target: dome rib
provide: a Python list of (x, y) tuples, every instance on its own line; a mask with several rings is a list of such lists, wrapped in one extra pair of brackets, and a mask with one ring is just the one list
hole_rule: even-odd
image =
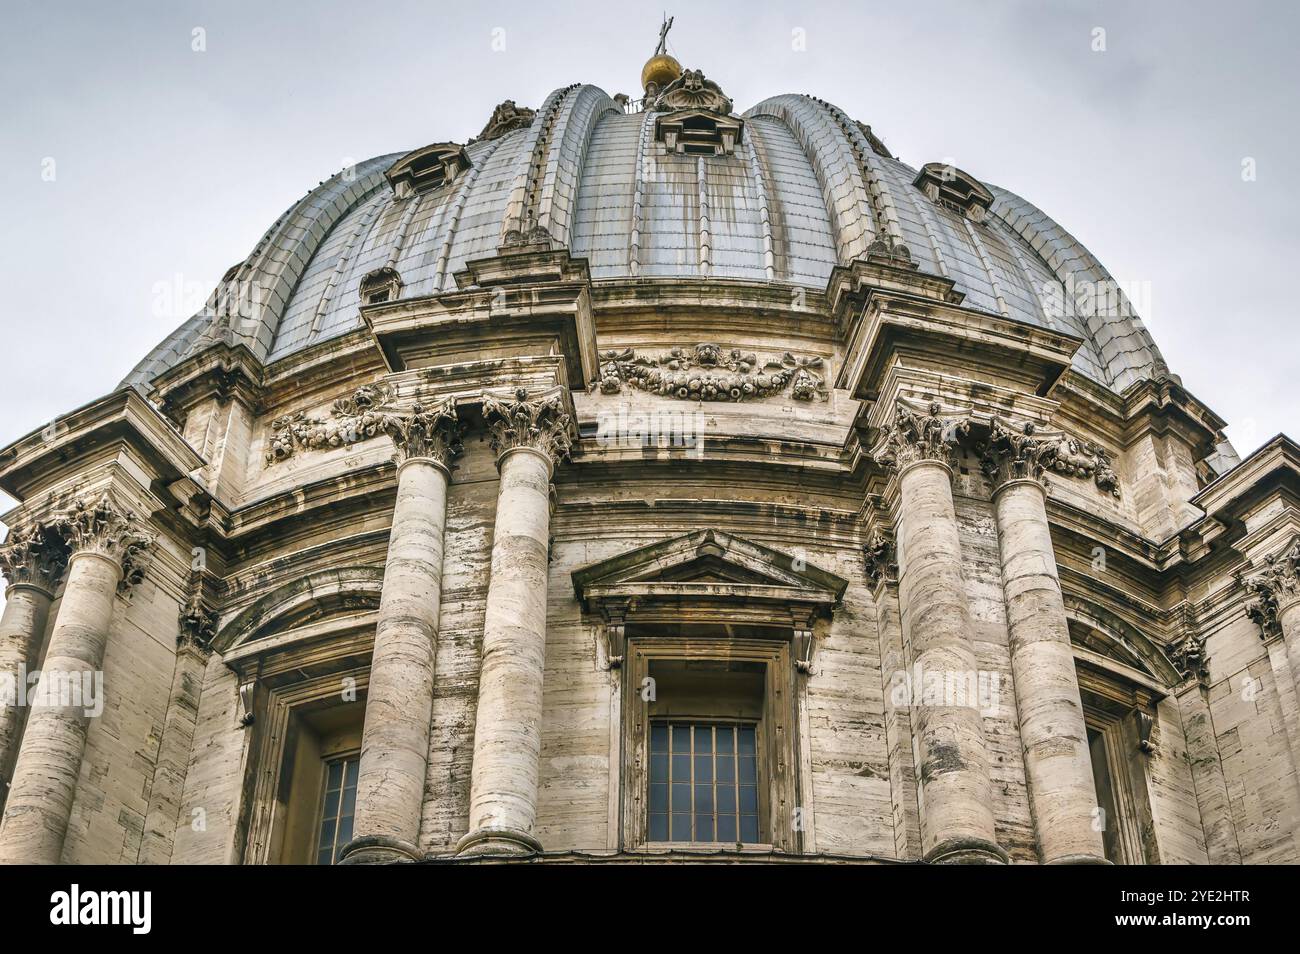
[(872, 216), (869, 189), (859, 164), (851, 159), (852, 149), (844, 133), (828, 115), (828, 111), (806, 96), (783, 94), (763, 101), (745, 112), (744, 117), (768, 116), (779, 120), (793, 133), (813, 168), (822, 189), (824, 202), (834, 228), (837, 262), (843, 264), (864, 256), (877, 231)]
[(1169, 377), (1168, 365), (1122, 289), (1100, 262), (1073, 236), (1039, 209), (1014, 193), (989, 185), (996, 199), (989, 211), (1008, 228), (1025, 240), (1035, 251), (1058, 281), (1068, 289), (1081, 280), (1104, 284), (1116, 294), (1121, 313), (1114, 315), (1082, 315), (1091, 339), (1099, 350), (1102, 364), (1114, 389), (1121, 392), (1139, 379)]

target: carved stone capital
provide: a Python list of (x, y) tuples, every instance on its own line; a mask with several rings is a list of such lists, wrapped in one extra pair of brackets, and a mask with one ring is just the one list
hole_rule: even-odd
[(483, 400), (483, 413), (488, 426), (491, 448), (498, 458), (508, 451), (521, 448), (530, 448), (546, 455), (553, 463), (567, 458), (572, 439), (572, 422), (558, 395), (529, 400), (527, 389), (520, 388), (515, 391), (513, 400), (504, 400), (485, 394)]
[(1265, 556), (1263, 569), (1249, 578), (1239, 571), (1235, 578), (1248, 594), (1245, 609), (1246, 615), (1260, 626), (1262, 638), (1267, 639), (1282, 633), (1281, 612), (1300, 599), (1300, 536), (1281, 554)]
[(192, 649), (206, 659), (212, 652), (212, 642), (216, 634), (218, 613), (209, 607), (198, 597), (194, 597), (179, 610), (178, 649)]
[(1178, 636), (1169, 648), (1168, 654), (1170, 659), (1185, 678), (1195, 678), (1204, 686), (1208, 687), (1210, 683), (1209, 657), (1206, 651), (1206, 639), (1200, 634), (1195, 609), (1189, 604), (1184, 604), (1181, 611), (1180, 632)]
[(1045, 482), (1045, 472), (1057, 445), (1054, 441), (1035, 436), (1036, 426), (1030, 422), (1014, 425), (995, 417), (991, 420), (988, 440), (980, 446), (982, 470), (996, 488), (1012, 480), (1029, 480)]
[(959, 438), (970, 431), (969, 418), (943, 415), (940, 403), (935, 401), (924, 407), (917, 407), (901, 398), (896, 401), (895, 415), (875, 453), (876, 460), (888, 468), (899, 471), (914, 463), (930, 459), (952, 467)]
[(458, 419), (454, 399), (448, 398), (434, 405), (415, 404), (409, 414), (394, 414), (385, 418), (385, 428), (396, 448), (395, 460), (399, 465), (412, 459), (429, 459), (449, 470), (455, 457), (462, 453), (461, 438), (463, 429)]
[(895, 541), (893, 536), (879, 529), (875, 529), (864, 549), (868, 577), (875, 588), (884, 584), (897, 584), (899, 571)]
[(154, 541), (154, 537), (141, 527), (134, 512), (118, 505), (105, 493), (96, 499), (78, 499), (58, 517), (58, 526), (66, 536), (71, 555), (94, 553), (120, 563), (123, 574), (118, 592), (123, 592), (143, 579), (148, 552)]
[(1100, 490), (1118, 498), (1120, 493), (1118, 476), (1111, 467), (1109, 455), (1099, 446), (1056, 431), (1046, 431), (1031, 422), (1014, 423), (993, 417), (990, 423), (988, 439), (980, 445), (982, 468), (995, 489), (1011, 480), (1026, 479), (1045, 483), (1045, 475), (1049, 471), (1080, 479), (1091, 479)]
[(25, 584), (36, 586), (51, 593), (55, 590), (66, 568), (68, 557), (68, 545), (65, 535), (57, 524), (38, 522), (12, 530), (4, 546), (0, 546), (0, 570), (11, 585)]

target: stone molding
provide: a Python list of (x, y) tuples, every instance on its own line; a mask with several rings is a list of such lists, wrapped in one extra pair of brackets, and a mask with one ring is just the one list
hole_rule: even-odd
[(602, 352), (598, 388), (605, 394), (620, 393), (624, 385), (650, 393), (696, 401), (740, 401), (775, 396), (789, 389), (791, 398), (802, 401), (827, 400), (829, 394), (824, 378), (824, 361), (820, 356), (805, 357), (786, 352), (779, 358), (769, 358), (761, 362), (755, 353), (734, 349), (725, 350), (716, 343), (702, 342), (690, 347), (677, 347), (656, 356), (639, 354), (630, 349)]
[(35, 522), (29, 525), (15, 529), (0, 550), (0, 571), (11, 585), (32, 585), (51, 593), (56, 589), (67, 566), (69, 552), (66, 536), (57, 523)]
[(530, 449), (541, 453), (553, 463), (566, 459), (573, 439), (573, 423), (558, 394), (530, 399), (526, 388), (517, 388), (512, 399), (501, 399), (488, 394), (483, 395), (483, 413), (488, 428), (490, 445), (498, 460), (509, 451), (519, 449)]

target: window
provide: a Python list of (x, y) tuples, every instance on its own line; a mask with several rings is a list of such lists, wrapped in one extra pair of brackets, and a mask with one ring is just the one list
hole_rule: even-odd
[(796, 676), (790, 660), (790, 644), (787, 640), (632, 635), (628, 641), (626, 716), (623, 721), (626, 759), (622, 776), (624, 843), (632, 848), (664, 849), (692, 847), (799, 850), (806, 828), (799, 820), (798, 753), (793, 747), (796, 719), (793, 703)]
[(682, 722), (657, 719), (651, 723), (648, 817), (648, 837), (651, 842), (760, 843), (757, 725), (740, 723)]
[(337, 861), (339, 852), (352, 838), (359, 764), (359, 753), (326, 761), (324, 767), (324, 786), (316, 861), (319, 865), (330, 865)]

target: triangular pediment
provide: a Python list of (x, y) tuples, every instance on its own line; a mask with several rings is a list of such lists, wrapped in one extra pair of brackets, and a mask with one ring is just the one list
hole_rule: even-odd
[(838, 603), (848, 581), (808, 563), (800, 554), (785, 553), (719, 530), (704, 529), (637, 548), (572, 572), (576, 595), (585, 602), (595, 593), (695, 591), (704, 588), (743, 594), (748, 591), (779, 594), (793, 601), (826, 604)]

